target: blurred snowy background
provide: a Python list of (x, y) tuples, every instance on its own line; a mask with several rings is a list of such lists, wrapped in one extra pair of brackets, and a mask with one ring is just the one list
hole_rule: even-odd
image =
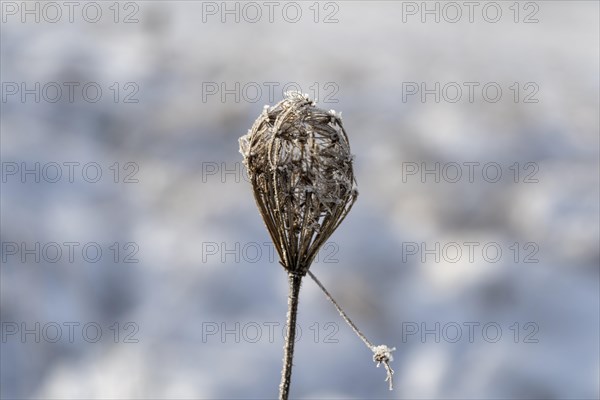
[[(280, 377), (287, 284), (284, 271), (270, 255), (269, 239), (242, 171), (237, 143), (266, 104), (281, 100), (284, 85), (318, 97), (320, 107), (341, 110), (355, 156), (360, 198), (312, 269), (372, 341), (395, 346), (396, 391), (388, 392), (383, 371), (310, 280), (303, 285), (292, 393), (297, 398), (558, 399), (599, 397), (599, 3), (594, 1), (480, 2), (471, 12), (464, 4), (356, 1), (280, 3), (163, 2), (155, 1), (82, 3), (53, 5), (3, 1), (1, 26), (2, 136), (1, 240), (2, 250), (0, 319), (2, 323), (0, 395), (4, 398), (249, 399), (276, 397)], [(423, 5), (439, 15), (423, 13)], [(458, 86), (463, 96), (454, 102)]]

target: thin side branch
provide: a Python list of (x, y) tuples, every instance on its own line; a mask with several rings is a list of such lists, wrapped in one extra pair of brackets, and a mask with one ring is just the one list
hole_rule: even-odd
[(324, 293), (330, 301), (336, 308), (338, 312), (346, 322), (353, 330), (357, 335), (365, 344), (370, 350), (374, 346), (358, 328), (332, 296), (323, 285), (309, 269), (308, 274)]
[(394, 360), (391, 353), (397, 349), (382, 345), (374, 346), (359, 329), (323, 285), (309, 269), (308, 274), (312, 279), (324, 293), (329, 300), (335, 307), (341, 316), (357, 335), (374, 354), (373, 357), (373, 361), (377, 363), (378, 368), (382, 363), (386, 370), (386, 377), (385, 381), (389, 382), (389, 389), (393, 391), (393, 376), (394, 372), (389, 363)]

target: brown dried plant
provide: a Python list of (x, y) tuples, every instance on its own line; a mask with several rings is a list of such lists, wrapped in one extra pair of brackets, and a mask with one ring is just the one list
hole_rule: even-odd
[(374, 353), (374, 361), (385, 364), (391, 389), (391, 349), (386, 346), (373, 346), (356, 327), (309, 269), (319, 250), (344, 219), (352, 207), (358, 195), (353, 170), (353, 160), (348, 139), (339, 114), (332, 110), (328, 112), (318, 108), (309, 97), (298, 92), (287, 92), (285, 99), (272, 107), (266, 106), (248, 133), (240, 139), (240, 147), (252, 186), (257, 205), (280, 258), (280, 262), (288, 274), (289, 290), (286, 340), (284, 350), (284, 362), (280, 387), (280, 399), (287, 399), (289, 394), (296, 329), (297, 308), (302, 278), (308, 273), (337, 308), (342, 316)]

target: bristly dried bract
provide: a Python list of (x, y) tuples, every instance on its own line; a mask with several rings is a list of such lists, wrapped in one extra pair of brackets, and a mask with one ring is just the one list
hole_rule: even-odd
[(266, 106), (248, 133), (240, 139), (240, 151), (243, 155), (258, 207), (276, 247), (282, 264), (290, 273), (301, 276), (305, 275), (319, 249), (347, 215), (358, 195), (353, 172), (353, 161), (347, 136), (342, 124), (341, 116), (332, 110), (328, 112), (318, 108), (308, 96), (297, 92), (287, 92), (285, 99), (272, 107)]

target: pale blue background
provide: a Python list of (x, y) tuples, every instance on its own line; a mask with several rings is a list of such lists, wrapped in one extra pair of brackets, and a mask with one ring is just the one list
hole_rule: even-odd
[[(307, 16), (295, 25), (276, 17), (275, 23), (220, 23), (216, 17), (203, 24), (201, 2), (139, 2), (138, 24), (115, 24), (108, 18), (99, 23), (24, 23), (11, 17), (1, 27), (2, 82), (97, 81), (106, 89), (113, 82), (137, 82), (139, 104), (113, 103), (108, 94), (99, 102), (2, 102), (2, 162), (98, 162), (106, 169), (116, 161), (138, 163), (137, 184), (91, 183), (22, 183), (14, 179), (2, 184), (2, 242), (137, 242), (139, 264), (116, 264), (106, 257), (99, 263), (22, 263), (13, 257), (1, 265), (1, 322), (95, 321), (104, 328), (104, 339), (95, 344), (82, 341), (38, 344), (11, 339), (1, 344), (1, 398), (149, 398), (253, 399), (276, 397), (282, 353), (281, 334), (271, 344), (264, 336), (256, 343), (217, 335), (201, 340), (206, 324), (284, 323), (287, 283), (281, 266), (264, 256), (258, 262), (210, 257), (203, 260), (203, 243), (265, 243), (269, 239), (256, 210), (248, 183), (233, 176), (203, 175), (203, 166), (213, 163), (232, 169), (241, 161), (237, 145), (269, 98), (253, 102), (202, 98), (202, 82), (297, 82), (310, 94), (310, 85), (336, 82), (338, 103), (322, 106), (342, 111), (354, 154), (360, 197), (350, 215), (331, 239), (336, 245), (335, 263), (318, 262), (312, 268), (373, 342), (396, 346), (396, 390), (388, 393), (382, 370), (375, 368), (370, 355), (310, 280), (302, 289), (299, 322), (304, 334), (297, 346), (291, 395), (304, 398), (538, 399), (599, 398), (599, 287), (598, 164), (599, 11), (597, 2), (540, 1), (537, 24), (515, 24), (509, 13), (497, 24), (486, 23), (477, 13), (474, 23), (420, 23), (417, 16), (403, 23), (400, 2), (338, 2), (337, 24), (314, 24), (307, 3), (301, 5)], [(402, 162), (466, 162), (499, 162), (505, 169), (514, 163), (536, 162), (538, 183), (488, 182), (424, 184), (415, 178), (402, 183)], [(402, 261), (403, 242), (440, 243), (474, 241), (500, 243), (506, 252), (511, 243), (537, 242), (539, 264), (514, 263), (507, 252), (500, 262), (422, 262), (415, 256)], [(402, 102), (402, 82), (499, 82), (506, 91), (500, 102)], [(470, 322), (499, 323), (504, 335), (496, 344), (477, 337), (474, 343), (402, 339), (402, 323)], [(514, 103), (507, 88), (513, 82), (537, 82), (539, 103)], [(538, 343), (514, 343), (509, 325), (533, 321), (539, 326)], [(136, 322), (138, 343), (113, 343), (107, 326)], [(338, 343), (324, 343), (325, 323), (336, 323)], [(310, 327), (319, 322), (320, 339), (315, 343)]]

